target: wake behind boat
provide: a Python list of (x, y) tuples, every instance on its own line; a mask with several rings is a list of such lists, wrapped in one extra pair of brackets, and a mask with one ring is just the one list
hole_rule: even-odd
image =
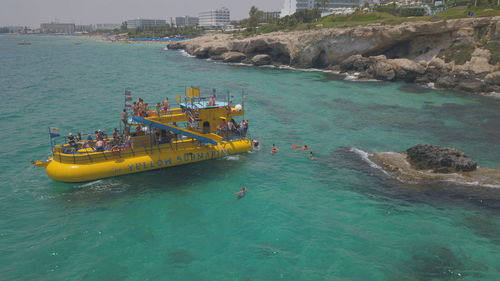
[[(130, 90), (125, 92), (125, 107), (122, 113), (123, 128), (120, 134), (116, 128), (111, 138), (101, 131), (96, 131), (94, 138), (90, 133), (86, 139), (80, 135), (64, 137), (60, 136), (55, 128), (49, 128), (51, 139), (52, 157), (45, 161), (34, 161), (35, 165), (45, 167), (48, 176), (55, 180), (65, 182), (81, 182), (180, 165), (227, 156), (252, 150), (252, 142), (247, 137), (248, 121), (244, 120), (244, 96), (241, 104), (233, 105), (229, 93), (221, 100), (213, 93), (208, 96), (200, 96), (200, 88), (186, 88), (184, 97), (177, 95), (176, 106), (171, 109), (167, 99), (156, 105), (156, 110), (150, 110), (147, 103), (140, 99), (132, 104), (128, 103), (132, 98)], [(233, 118), (243, 117), (239, 125)], [(129, 117), (128, 110), (133, 109)]]

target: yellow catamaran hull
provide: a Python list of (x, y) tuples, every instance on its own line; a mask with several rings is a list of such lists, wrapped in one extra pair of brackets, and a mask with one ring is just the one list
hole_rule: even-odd
[[(151, 150), (137, 151), (130, 157), (124, 157), (118, 152), (106, 152), (107, 161), (92, 162), (92, 158), (101, 153), (93, 153), (88, 157), (82, 155), (72, 161), (70, 156), (55, 155), (46, 163), (40, 163), (40, 166), (45, 166), (47, 175), (54, 180), (65, 182), (82, 182), (105, 178), (141, 172), (175, 166), (201, 161), (219, 158), (252, 150), (251, 140), (245, 139), (220, 142), (216, 145), (209, 144), (201, 146), (187, 143), (176, 147), (176, 144), (165, 144), (159, 147), (153, 147)], [(60, 157), (66, 157), (66, 159), (58, 158)]]

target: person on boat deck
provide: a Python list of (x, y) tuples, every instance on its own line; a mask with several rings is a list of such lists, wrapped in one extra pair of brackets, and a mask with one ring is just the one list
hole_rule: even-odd
[(75, 137), (71, 134), (73, 133), (69, 133), (67, 138), (68, 142), (68, 144), (74, 147), (76, 146), (76, 142)]
[(165, 112), (166, 115), (169, 108), (169, 100), (167, 96), (162, 102), (163, 109)]
[(160, 116), (161, 108), (161, 104), (158, 102), (156, 105), (156, 110), (158, 118)]
[(239, 190), (241, 191), (235, 192), (233, 193), (238, 195), (237, 200), (238, 198), (238, 200), (244, 197), (246, 194), (248, 190), (246, 187), (243, 187)]
[(246, 136), (248, 130), (248, 126), (249, 126), (248, 120), (243, 120), (243, 135)]
[(82, 135), (80, 131), (79, 134), (78, 132), (75, 138), (77, 146), (77, 147), (81, 147), (84, 148), (86, 143), (83, 139), (82, 136)]
[[(132, 105), (132, 107), (133, 115), (137, 115), (138, 109), (138, 107), (137, 102), (134, 101)], [(125, 109), (124, 110), (125, 112)]]
[(216, 102), (215, 95), (212, 95), (209, 100), (208, 106), (215, 106)]
[(136, 128), (136, 136), (140, 136), (144, 135), (144, 131), (143, 131), (141, 126), (139, 124)]
[(118, 129), (116, 128), (114, 128), (113, 133), (113, 138), (116, 142), (118, 140), (119, 136)]
[(125, 124), (123, 125), (127, 125), (127, 121), (128, 115), (126, 109), (123, 109), (122, 113), (121, 114), (121, 121)]
[(96, 131), (96, 139), (100, 139), (103, 140), (105, 139), (105, 135), (103, 131), (99, 129)]
[(95, 147), (95, 151), (98, 152), (103, 152), (104, 150), (104, 141), (101, 139), (100, 139), (96, 141)]
[(124, 137), (124, 140), (123, 149), (127, 149), (131, 148), (131, 136), (130, 134), (126, 134)]
[(155, 136), (156, 144), (162, 144), (162, 136), (160, 132), (161, 131), (156, 130), (154, 134)]
[(233, 124), (233, 120), (231, 120), (227, 122), (227, 127), (228, 131), (232, 131), (236, 129), (235, 125)]

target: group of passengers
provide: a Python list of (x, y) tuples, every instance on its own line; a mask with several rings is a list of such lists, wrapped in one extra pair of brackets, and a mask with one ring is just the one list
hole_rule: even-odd
[(246, 136), (247, 135), (248, 127), (249, 123), (248, 120), (242, 120), (239, 124), (233, 119), (231, 119), (231, 120), (221, 126), (217, 126), (217, 134), (222, 135), (228, 135), (228, 133), (231, 133), (242, 136)]
[[(146, 117), (151, 116), (150, 108), (149, 107), (148, 103), (145, 103), (143, 99), (139, 98), (137, 101), (133, 102), (132, 106), (133, 114), (140, 117)], [(162, 114), (166, 114), (168, 111), (170, 105), (169, 104), (169, 100), (170, 99), (166, 98), (162, 101), (157, 103), (155, 107), (155, 110), (158, 117)], [(124, 119), (122, 113), (122, 120)], [(126, 110), (124, 110), (124, 111), (126, 115)]]
[(133, 114), (140, 117), (146, 117), (148, 116), (149, 106), (147, 102), (146, 104), (142, 98), (137, 99), (139, 100), (133, 102), (132, 106)]
[(69, 133), (67, 138), (67, 142), (69, 146), (69, 152), (74, 152), (80, 149), (84, 149), (91, 148), (94, 152), (114, 151), (122, 149), (130, 148), (130, 134), (128, 133), (128, 129), (124, 129), (121, 135), (117, 128), (114, 128), (112, 135), (112, 138), (108, 138), (108, 135), (103, 131), (99, 129), (94, 132), (94, 139), (89, 133), (86, 140), (82, 138), (82, 134), (80, 132), (75, 136)]

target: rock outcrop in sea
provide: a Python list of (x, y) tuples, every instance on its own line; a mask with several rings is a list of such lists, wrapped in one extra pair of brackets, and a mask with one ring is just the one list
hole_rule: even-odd
[(423, 170), (433, 170), (433, 172), (443, 173), (464, 172), (468, 172), (476, 170), (477, 166), (476, 162), (462, 152), (453, 148), (424, 144), (420, 144), (406, 150), (407, 159), (416, 169)]
[(435, 182), (440, 181), (454, 182), (458, 184), (492, 186), (500, 187), (500, 168), (495, 169), (483, 167), (478, 167), (477, 163), (465, 154), (457, 149), (432, 145), (422, 145), (420, 144), (408, 149), (404, 153), (388, 152), (379, 152), (368, 155), (369, 160), (370, 160), (392, 176), (404, 182), (419, 183)]
[(228, 62), (241, 62), (259, 66), (268, 64), (279, 65), (287, 65), (298, 68), (313, 68), (330, 69), (348, 73), (356, 72), (360, 73), (360, 78), (372, 78), (389, 81), (404, 81), (428, 84), (433, 83), (440, 88), (453, 88), (473, 92), (500, 92), (500, 59), (497, 54), (492, 55), (492, 50), (500, 49), (500, 17), (484, 17), (434, 21), (408, 22), (396, 25), (371, 24), (346, 28), (327, 28), (318, 30), (269, 33), (246, 38), (239, 38), (231, 34), (211, 34), (189, 40), (168, 43), (168, 49), (185, 49), (188, 53), (197, 57)]

